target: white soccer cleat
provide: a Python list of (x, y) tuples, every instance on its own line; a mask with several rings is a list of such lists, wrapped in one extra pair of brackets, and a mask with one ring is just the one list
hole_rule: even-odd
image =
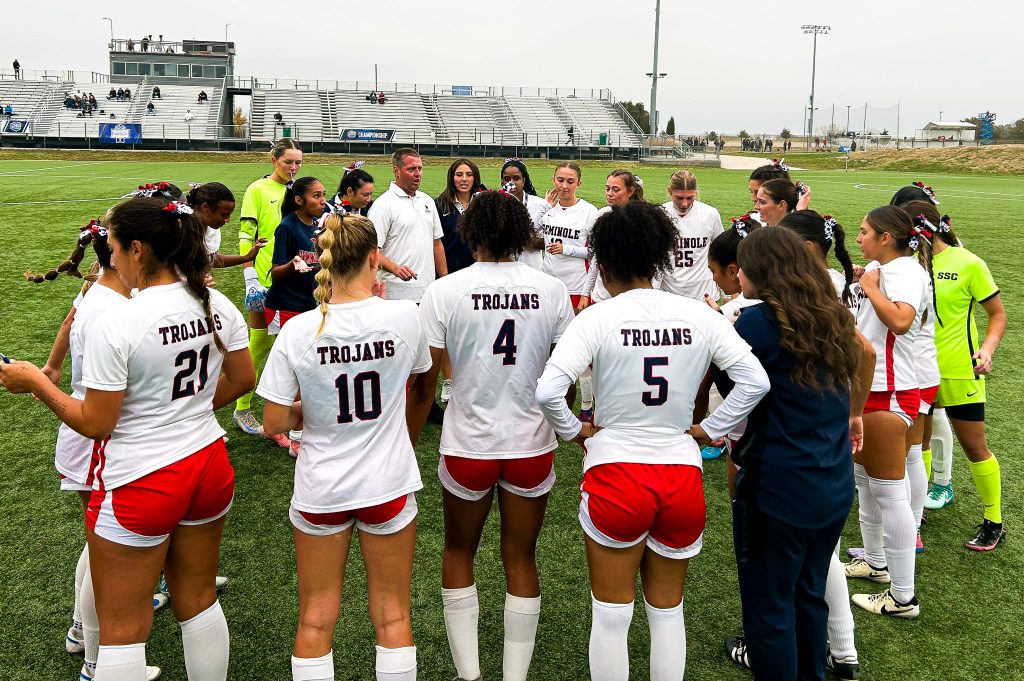
[(886, 584), (890, 583), (890, 575), (887, 567), (876, 568), (869, 563), (863, 558), (855, 558), (850, 562), (844, 564), (844, 570), (847, 578), (851, 578), (866, 579), (877, 583)]
[(906, 619), (916, 618), (920, 612), (920, 607), (916, 596), (904, 604), (899, 603), (893, 596), (889, 589), (877, 594), (856, 594), (851, 597), (851, 601), (859, 607), (871, 613)]
[(84, 653), (84, 637), (82, 631), (73, 627), (68, 630), (66, 636), (65, 645), (67, 653), (72, 655)]
[[(162, 671), (160, 667), (147, 665), (146, 670), (146, 681), (156, 681), (161, 677)], [(87, 666), (84, 664), (80, 672), (80, 681), (94, 681), (94, 675), (90, 673)]]
[(152, 597), (154, 612), (158, 611), (166, 605), (167, 605), (170, 599), (169, 595), (164, 592), (155, 592)]

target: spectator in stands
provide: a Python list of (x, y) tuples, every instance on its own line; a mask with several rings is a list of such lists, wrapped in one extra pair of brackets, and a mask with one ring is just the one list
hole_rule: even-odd
[(76, 105), (75, 106), (75, 101), (73, 97), (69, 93), (65, 93), (64, 105), (66, 109), (74, 109)]
[(183, 117), (184, 121), (188, 122), (192, 121), (195, 117), (195, 116), (191, 111), (190, 109), (187, 109)]
[[(126, 87), (124, 90), (123, 96), (125, 101), (130, 101), (131, 99), (131, 93), (130, 89)], [(159, 88), (155, 88), (156, 91)]]
[(166, 53), (169, 54), (173, 54), (174, 52), (173, 46), (169, 45), (166, 49)]
[(93, 93), (89, 93), (89, 102), (90, 108), (94, 109), (99, 107), (98, 106), (97, 101)]
[(16, 57), (13, 62), (13, 66), (14, 74), (16, 80), (20, 78), (20, 63)]
[(3, 116), (10, 119), (13, 115), (13, 106), (9, 103), (3, 107)]
[(378, 95), (378, 104), (382, 105), (386, 103), (387, 100), (383, 91), (381, 91)]
[(112, 111), (109, 115), (110, 120), (111, 119), (115, 119), (116, 118), (114, 113)]
[(128, 39), (127, 44), (127, 51), (132, 52), (134, 51), (134, 42), (132, 39)]
[(141, 41), (141, 51), (144, 52), (148, 52), (149, 38), (144, 36)]
[(80, 95), (76, 93), (74, 96), (74, 108), (79, 109), (80, 109), (82, 105), (82, 101)]
[(275, 126), (280, 125), (284, 126), (283, 125), (283, 117), (281, 113), (282, 112), (277, 112), (274, 114)]
[(115, 100), (117, 97), (117, 93), (116, 89), (112, 88), (111, 88), (108, 94), (107, 99), (108, 100)]
[(569, 126), (567, 130), (568, 142), (571, 145), (575, 143), (575, 133), (574, 126)]
[(147, 114), (154, 114), (155, 112), (155, 106), (154, 104), (151, 100), (147, 105), (146, 110), (147, 108)]
[(370, 91), (368, 95), (367, 95), (365, 99), (369, 102), (371, 103), (375, 103), (377, 99), (377, 95), (376, 91)]
[(205, 90), (201, 90), (197, 98), (197, 102), (201, 104), (203, 103), (207, 103), (209, 99), (208, 95)]
[(159, 86), (154, 86), (152, 93), (152, 98), (155, 99), (162, 99), (160, 90)]

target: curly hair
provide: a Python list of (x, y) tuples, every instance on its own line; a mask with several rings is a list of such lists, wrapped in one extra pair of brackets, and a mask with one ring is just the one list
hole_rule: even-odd
[(523, 204), (513, 196), (502, 192), (484, 191), (476, 195), (459, 218), (457, 224), (458, 235), (472, 251), (484, 249), (497, 258), (516, 257), (527, 248), (535, 235), (535, 230), (528, 212)]
[(845, 305), (851, 306), (854, 301), (850, 288), (853, 283), (853, 267), (851, 259), (845, 245), (845, 234), (842, 226), (832, 218), (831, 231), (831, 238), (826, 229), (826, 223), (832, 216), (822, 216), (815, 211), (808, 209), (793, 212), (784, 217), (777, 226), (793, 230), (804, 240), (814, 243), (822, 257), (826, 259), (830, 249), (834, 248), (836, 258), (843, 268), (845, 279), (845, 286), (842, 293), (842, 299)]
[(860, 352), (855, 330), (853, 317), (837, 298), (831, 281), (813, 259), (800, 237), (788, 229), (761, 229), (753, 232), (739, 244), (738, 262), (745, 276), (756, 287), (756, 297), (768, 305), (776, 317), (780, 334), (779, 345), (795, 357), (791, 377), (796, 385), (820, 392), (827, 388), (837, 391), (848, 391), (855, 381)]
[(320, 269), (315, 275), (317, 286), (313, 294), (319, 306), (322, 317), (317, 333), (317, 338), (322, 334), (326, 323), (329, 302), (333, 294), (332, 275), (342, 278), (348, 277), (362, 266), (371, 252), (377, 248), (377, 235), (373, 223), (367, 218), (356, 213), (329, 214), (321, 224), (322, 231), (317, 237)]
[(602, 277), (607, 281), (627, 282), (636, 279), (651, 279), (659, 273), (668, 271), (671, 267), (670, 252), (679, 233), (662, 206), (640, 201), (631, 201), (623, 206), (615, 206), (596, 220), (590, 236), (590, 249), (598, 262)]
[(184, 280), (188, 290), (201, 303), (207, 323), (213, 334), (215, 345), (222, 354), (227, 354), (226, 347), (216, 331), (210, 301), (210, 296), (205, 279), (211, 265), (205, 242), (206, 227), (192, 214), (180, 214), (164, 210), (167, 203), (166, 199), (137, 197), (115, 206), (108, 214), (109, 235), (123, 247), (137, 240), (150, 248), (151, 260), (144, 265), (144, 272), (150, 272), (159, 267), (172, 267)]

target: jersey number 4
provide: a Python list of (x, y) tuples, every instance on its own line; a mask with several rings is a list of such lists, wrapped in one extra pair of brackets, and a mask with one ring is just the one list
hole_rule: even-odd
[[(382, 411), (380, 376), (377, 371), (367, 371), (355, 375), (351, 382), (354, 394), (350, 396), (349, 374), (340, 374), (335, 382), (338, 393), (339, 403), (339, 414), (336, 421), (340, 424), (352, 423), (354, 419), (351, 405), (354, 404), (354, 416), (362, 421), (375, 420), (381, 415)], [(367, 407), (367, 389), (369, 393), (369, 407)]]
[(516, 359), (517, 347), (515, 343), (515, 320), (511, 319), (506, 319), (502, 324), (492, 346), (493, 355), (502, 355), (502, 364), (506, 366), (516, 364)]
[(658, 376), (654, 375), (654, 367), (668, 366), (669, 362), (668, 357), (646, 357), (644, 360), (644, 382), (657, 390), (647, 391), (642, 393), (641, 398), (644, 405), (649, 406), (659, 406), (667, 403), (668, 393), (668, 379), (663, 376)]
[[(176, 356), (174, 367), (183, 367), (175, 376), (172, 388), (172, 400), (193, 396), (204, 388), (208, 380), (208, 365), (210, 346), (206, 345), (198, 353), (194, 349), (181, 352)], [(193, 377), (197, 367), (197, 362), (199, 367), (198, 384)]]

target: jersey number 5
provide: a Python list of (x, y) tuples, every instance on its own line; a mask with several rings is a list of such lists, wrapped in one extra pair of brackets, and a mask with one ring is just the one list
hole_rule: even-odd
[(669, 362), (668, 357), (646, 357), (644, 360), (644, 383), (658, 390), (642, 392), (642, 401), (645, 406), (659, 406), (666, 403), (668, 395), (668, 379), (662, 376), (654, 376), (654, 367), (668, 366)]
[[(354, 419), (352, 410), (350, 405), (354, 402), (355, 408), (355, 417), (362, 421), (375, 420), (381, 415), (382, 411), (380, 376), (377, 371), (369, 371), (356, 374), (352, 381), (354, 395), (350, 400), (348, 374), (340, 374), (335, 382), (339, 399), (339, 414), (336, 421), (340, 424), (352, 423)], [(366, 407), (366, 394), (368, 386), (370, 394), (370, 407)]]
[(493, 355), (503, 355), (502, 364), (506, 366), (516, 364), (516, 357), (517, 347), (515, 343), (515, 320), (511, 319), (506, 319), (502, 324), (492, 346)]
[[(206, 345), (198, 353), (194, 349), (181, 352), (177, 356), (174, 363), (175, 368), (185, 365), (175, 376), (172, 388), (172, 400), (193, 396), (204, 388), (208, 379), (208, 365), (210, 346)], [(198, 386), (192, 377), (196, 370), (198, 360), (199, 369)]]

